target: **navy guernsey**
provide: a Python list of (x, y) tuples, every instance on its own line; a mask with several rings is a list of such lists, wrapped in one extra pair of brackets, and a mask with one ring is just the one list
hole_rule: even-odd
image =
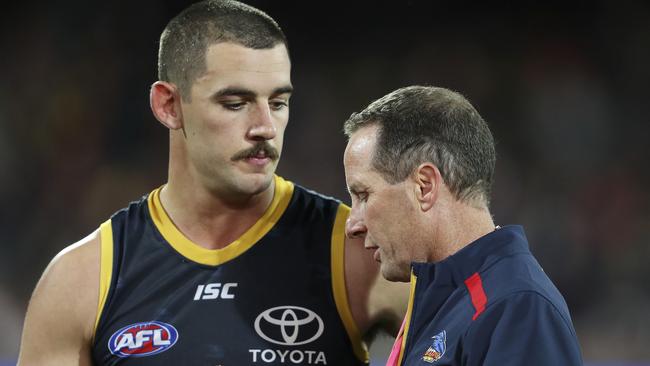
[(176, 228), (159, 202), (160, 189), (116, 214), (101, 226), (101, 254), (100, 299), (92, 356), (96, 365), (204, 365), (215, 366), (266, 365), (366, 365), (369, 358), (352, 318), (345, 292), (343, 255), (344, 225), (350, 209), (337, 201), (314, 193), (275, 176), (275, 198), (262, 218), (237, 240), (222, 249), (208, 250), (193, 243)]
[(401, 349), (397, 365), (463, 365), (467, 366), (490, 365), (582, 365), (581, 352), (566, 302), (530, 252), (525, 234), (520, 226), (506, 226), (480, 238), (455, 254), (438, 263), (414, 263), (412, 267), (412, 293), (406, 318)]

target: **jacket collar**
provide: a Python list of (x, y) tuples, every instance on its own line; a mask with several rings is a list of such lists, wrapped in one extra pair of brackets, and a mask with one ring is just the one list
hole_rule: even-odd
[(530, 253), (527, 240), (522, 226), (516, 225), (500, 227), (469, 244), (454, 254), (441, 261), (434, 263), (412, 263), (412, 270), (418, 281), (427, 282), (434, 281), (438, 284), (452, 284), (456, 286), (462, 285), (467, 278), (489, 266), (501, 258), (520, 253)]

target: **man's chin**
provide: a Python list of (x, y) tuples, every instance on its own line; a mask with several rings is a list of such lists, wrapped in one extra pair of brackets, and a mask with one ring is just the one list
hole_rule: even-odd
[(273, 172), (262, 172), (256, 173), (237, 171), (235, 170), (230, 173), (228, 177), (222, 177), (226, 179), (224, 180), (214, 182), (213, 190), (216, 192), (226, 193), (230, 199), (234, 200), (234, 202), (241, 202), (250, 200), (254, 196), (267, 192), (272, 186), (274, 176)]
[(272, 174), (269, 178), (264, 180), (258, 184), (253, 187), (253, 190), (252, 194), (256, 195), (262, 193), (266, 191), (271, 187), (273, 181), (273, 177)]
[(381, 272), (383, 277), (387, 280), (393, 282), (410, 282), (410, 272), (406, 270), (406, 272), (396, 268), (389, 268), (385, 263), (381, 263)]
[(264, 192), (268, 190), (272, 185), (274, 177), (273, 170), (268, 172), (264, 172), (248, 173), (243, 175), (240, 179), (242, 179), (242, 187), (246, 187), (246, 192), (252, 195), (256, 195)]

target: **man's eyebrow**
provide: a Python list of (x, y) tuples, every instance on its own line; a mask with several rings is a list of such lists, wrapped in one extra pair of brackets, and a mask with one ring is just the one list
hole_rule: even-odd
[[(254, 91), (246, 88), (240, 87), (227, 87), (222, 89), (221, 89), (214, 93), (213, 97), (218, 98), (228, 96), (234, 96), (248, 98), (255, 98), (258, 94)], [(293, 91), (293, 87), (290, 85), (277, 88), (272, 91), (272, 95), (275, 96), (283, 94), (291, 94)]]
[(274, 96), (284, 94), (292, 94), (294, 89), (293, 88), (291, 85), (286, 85), (288, 86), (285, 86), (274, 89), (272, 95)]
[(253, 98), (257, 95), (255, 92), (249, 89), (238, 87), (228, 87), (221, 89), (214, 93), (213, 97), (217, 98), (227, 96), (235, 96)]
[(348, 192), (351, 194), (357, 195), (360, 192), (364, 190), (364, 188), (355, 183), (352, 184), (348, 186), (347, 187)]

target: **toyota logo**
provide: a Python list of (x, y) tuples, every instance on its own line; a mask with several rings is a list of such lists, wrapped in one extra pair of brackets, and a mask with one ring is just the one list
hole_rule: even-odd
[(309, 343), (320, 337), (324, 330), (324, 324), (321, 318), (314, 312), (308, 309), (296, 306), (278, 306), (267, 310), (258, 315), (254, 324), (255, 329), (259, 336), (272, 343), (282, 345), (301, 345)]

